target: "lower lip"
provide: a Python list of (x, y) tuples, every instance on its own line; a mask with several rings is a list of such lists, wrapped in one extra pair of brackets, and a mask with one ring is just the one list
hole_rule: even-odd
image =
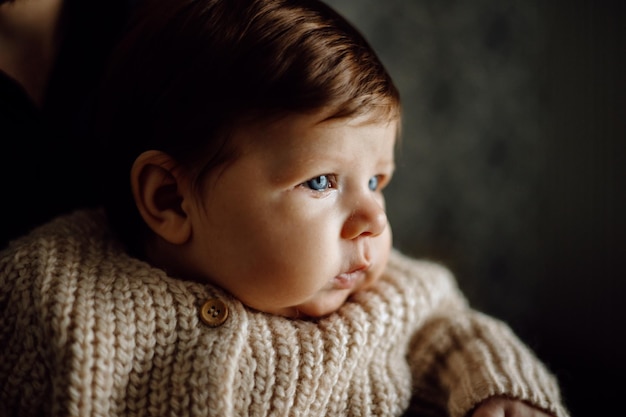
[(353, 289), (360, 280), (362, 278), (365, 276), (365, 272), (363, 270), (359, 270), (354, 272), (341, 274), (334, 278), (334, 287), (337, 289)]

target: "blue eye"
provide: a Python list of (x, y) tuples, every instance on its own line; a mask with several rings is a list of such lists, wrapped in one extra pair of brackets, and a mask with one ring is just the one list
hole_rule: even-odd
[(375, 191), (378, 189), (379, 183), (379, 176), (374, 176), (369, 179), (368, 186), (370, 190)]
[(307, 181), (305, 183), (307, 187), (313, 190), (318, 191), (323, 191), (329, 188), (331, 184), (330, 183), (329, 176), (327, 175), (322, 175), (317, 177), (316, 177)]

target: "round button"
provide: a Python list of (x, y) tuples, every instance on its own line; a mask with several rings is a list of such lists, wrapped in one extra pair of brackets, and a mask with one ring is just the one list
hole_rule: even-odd
[(203, 322), (207, 325), (211, 327), (216, 327), (222, 325), (226, 320), (228, 316), (228, 308), (226, 304), (221, 300), (217, 298), (212, 298), (214, 299), (210, 299), (203, 304), (200, 311), (200, 316)]

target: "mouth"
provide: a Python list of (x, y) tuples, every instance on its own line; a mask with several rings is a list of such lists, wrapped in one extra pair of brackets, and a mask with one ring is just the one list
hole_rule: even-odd
[(336, 289), (354, 289), (357, 285), (365, 279), (368, 267), (367, 265), (362, 265), (354, 268), (347, 272), (337, 275), (333, 280), (333, 287)]

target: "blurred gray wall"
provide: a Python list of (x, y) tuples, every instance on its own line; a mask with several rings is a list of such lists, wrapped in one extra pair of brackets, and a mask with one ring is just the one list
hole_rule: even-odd
[(392, 75), (402, 95), (404, 119), (397, 174), (387, 194), (389, 216), (394, 232), (394, 246), (413, 256), (441, 261), (451, 268), (474, 307), (506, 320), (560, 377), (567, 403), (575, 415), (599, 415), (612, 409), (614, 396), (624, 391), (626, 297), (626, 181), (625, 2), (580, 0), (544, 2), (524, 0), (475, 0), (469, 3), (451, 0), (330, 0), (326, 1), (355, 24), (368, 39)]

